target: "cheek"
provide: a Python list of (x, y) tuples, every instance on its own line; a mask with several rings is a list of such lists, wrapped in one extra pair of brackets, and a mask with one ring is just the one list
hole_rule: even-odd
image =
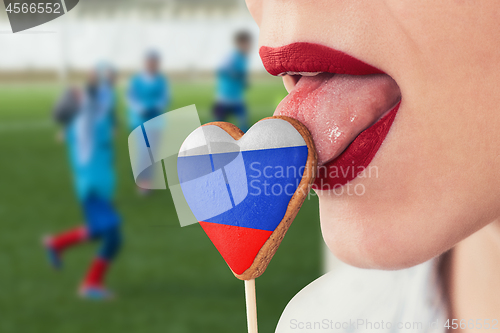
[(481, 70), (486, 74), (497, 68), (488, 65), (493, 62), (497, 64), (499, 59), (498, 44), (500, 40), (497, 27), (500, 19), (499, 3), (494, 1), (442, 0), (423, 0), (419, 1), (407, 0), (385, 0), (386, 8), (390, 12), (394, 22), (397, 22), (397, 34), (404, 34), (406, 42), (405, 49), (411, 57), (418, 59), (423, 71), (446, 74), (434, 79), (445, 80), (451, 75), (457, 75), (453, 79), (459, 79), (464, 71)]

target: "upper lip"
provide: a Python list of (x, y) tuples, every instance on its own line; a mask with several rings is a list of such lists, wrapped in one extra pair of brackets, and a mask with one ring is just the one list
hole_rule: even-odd
[(341, 51), (335, 50), (329, 47), (318, 44), (303, 42), (299, 42), (279, 47), (272, 47), (264, 46), (260, 48), (259, 52), (265, 68), (271, 75), (294, 75), (304, 73), (310, 73), (323, 72), (340, 74), (357, 75), (384, 74), (384, 72)]

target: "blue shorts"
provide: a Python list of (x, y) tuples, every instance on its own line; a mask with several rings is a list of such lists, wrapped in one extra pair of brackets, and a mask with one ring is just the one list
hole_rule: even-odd
[(227, 121), (228, 116), (235, 116), (237, 119), (237, 126), (245, 133), (249, 128), (249, 122), (247, 110), (246, 106), (243, 102), (227, 103), (228, 102), (217, 101), (213, 107), (213, 112), (215, 121)]
[(93, 238), (119, 226), (121, 222), (121, 219), (111, 202), (94, 196), (91, 196), (83, 201), (83, 208), (85, 219), (90, 238)]

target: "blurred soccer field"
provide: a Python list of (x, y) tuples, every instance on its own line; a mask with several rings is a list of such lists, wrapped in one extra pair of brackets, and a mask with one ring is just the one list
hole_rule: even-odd
[[(40, 243), (41, 234), (69, 228), (82, 219), (73, 191), (65, 147), (55, 141), (56, 127), (50, 121), (51, 108), (60, 90), (57, 85), (0, 85), (0, 174), (1, 180), (0, 205), (0, 332), (100, 333), (129, 332), (167, 333), (200, 332), (246, 332), (246, 325), (243, 283), (234, 277), (199, 225), (180, 228), (168, 191), (157, 191), (147, 198), (137, 197), (128, 156), (127, 129), (123, 120), (117, 137), (117, 157), (118, 183), (117, 206), (124, 219), (125, 242), (123, 251), (111, 271), (107, 281), (119, 298), (109, 303), (98, 303), (80, 300), (76, 296), (76, 289), (95, 251), (95, 244), (70, 249), (64, 257), (64, 270), (56, 273), (48, 267)], [(265, 274), (256, 281), (260, 332), (273, 332), (280, 315), (287, 303), (296, 293), (320, 274), (320, 237), (317, 199), (313, 198), (306, 202)], [(248, 94), (248, 103), (253, 122), (272, 114), (275, 106), (286, 93), (280, 79), (268, 82), (254, 83)], [(203, 122), (209, 121), (214, 88), (210, 83), (174, 83), (172, 109), (196, 103)], [(124, 113), (122, 99), (120, 115)]]

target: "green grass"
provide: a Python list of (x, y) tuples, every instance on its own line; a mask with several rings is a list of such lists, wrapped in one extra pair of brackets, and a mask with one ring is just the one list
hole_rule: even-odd
[[(0, 219), (2, 228), (0, 235), (0, 332), (100, 333), (129, 332), (197, 332), (245, 332), (246, 326), (243, 282), (234, 277), (199, 225), (179, 227), (169, 191), (156, 191), (150, 198), (137, 197), (128, 158), (127, 131), (121, 126), (117, 139), (117, 166), (118, 178), (117, 205), (124, 218), (125, 245), (108, 278), (109, 284), (118, 295), (118, 299), (110, 303), (97, 303), (80, 300), (76, 296), (76, 289), (98, 244), (91, 244), (72, 249), (64, 255), (65, 266), (62, 272), (54, 272), (48, 266), (39, 242), (41, 234), (70, 228), (81, 221), (79, 207), (75, 199), (64, 145), (55, 142), (56, 127), (48, 124), (51, 108), (59, 92), (58, 87), (53, 85), (0, 86), (0, 140), (1, 164)], [(257, 292), (260, 332), (273, 332), (282, 311), (292, 297), (320, 274), (320, 238), (317, 200), (306, 202), (264, 275), (257, 280)], [(209, 111), (213, 100), (213, 85), (206, 83), (173, 83), (173, 109), (195, 103), (203, 121), (210, 121)], [(254, 84), (248, 94), (248, 102), (253, 121), (271, 115), (278, 101), (286, 94), (279, 80)], [(39, 127), (22, 127), (25, 122), (46, 124)], [(123, 116), (123, 104), (120, 111)]]

